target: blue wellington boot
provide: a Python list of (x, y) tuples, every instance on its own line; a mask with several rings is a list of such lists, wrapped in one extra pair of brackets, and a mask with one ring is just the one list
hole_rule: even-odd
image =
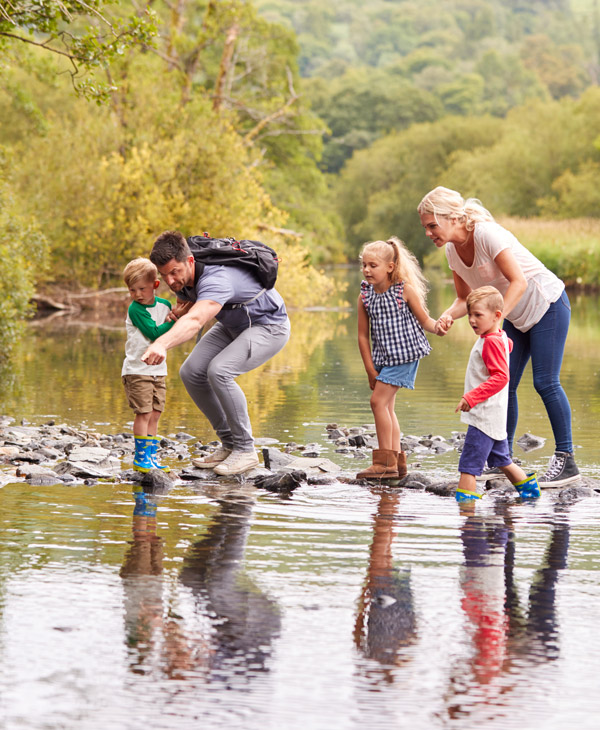
[(155, 501), (152, 501), (151, 495), (144, 492), (142, 486), (137, 486), (133, 489), (135, 501), (134, 516), (156, 517), (157, 505)]
[(133, 465), (133, 470), (141, 472), (148, 472), (155, 467), (150, 455), (151, 451), (151, 445), (153, 441), (152, 437), (134, 436), (135, 450)]
[(455, 498), (457, 502), (473, 501), (477, 499), (481, 499), (481, 495), (475, 492), (470, 491), (465, 489), (457, 489), (455, 493)]
[(526, 479), (513, 485), (517, 490), (522, 499), (535, 499), (540, 497), (541, 493), (537, 479), (537, 475), (534, 471), (527, 474)]
[(166, 473), (171, 471), (169, 465), (163, 465), (158, 462), (157, 454), (160, 438), (156, 436), (149, 436), (151, 446), (150, 447), (150, 458), (153, 464), (153, 467), (161, 470)]

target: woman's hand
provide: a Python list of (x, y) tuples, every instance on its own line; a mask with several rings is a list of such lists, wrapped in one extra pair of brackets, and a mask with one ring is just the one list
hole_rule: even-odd
[(451, 315), (446, 313), (441, 315), (438, 319), (435, 324), (435, 334), (439, 336), (443, 336), (447, 334), (452, 325), (454, 321)]

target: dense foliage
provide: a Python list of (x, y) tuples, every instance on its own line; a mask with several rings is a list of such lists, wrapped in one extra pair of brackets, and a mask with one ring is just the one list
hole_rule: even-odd
[(599, 216), (600, 138), (597, 131), (600, 21), (595, 0), (342, 0), (329, 4), (313, 0), (154, 0), (149, 3), (0, 0), (0, 140), (11, 162), (0, 168), (1, 214), (38, 226), (48, 242), (51, 266), (45, 267), (43, 245), (33, 267), (18, 270), (26, 287), (48, 282), (96, 287), (115, 282), (128, 258), (147, 252), (154, 235), (173, 226), (186, 232), (259, 237), (283, 253), (282, 280), (292, 304), (323, 302), (331, 284), (313, 265), (353, 257), (362, 241), (397, 233), (422, 257), (428, 249), (414, 209), (424, 193), (440, 182), (482, 199), (494, 214), (559, 219)]
[(339, 206), (347, 223), (348, 237), (355, 251), (364, 240), (398, 232), (421, 258), (431, 248), (419, 224), (416, 208), (423, 195), (439, 183), (457, 189), (466, 197), (478, 197), (494, 215), (569, 217), (600, 216), (600, 136), (597, 125), (600, 114), (600, 89), (590, 88), (578, 101), (568, 98), (557, 101), (549, 100), (514, 109), (503, 119), (491, 117), (447, 117), (434, 123), (416, 125), (407, 130), (381, 138), (370, 149), (357, 152), (341, 173), (339, 185)]
[(447, 115), (505, 115), (508, 110), (530, 101), (579, 95), (585, 88), (599, 81), (598, 42), (599, 18), (597, 4), (581, 0), (574, 9), (568, 0), (394, 0), (342, 0), (328, 4), (315, 0), (255, 0), (265, 16), (295, 28), (302, 50), (300, 61), (302, 72), (309, 78), (314, 110), (331, 128), (323, 159), (327, 170), (338, 171), (355, 150), (368, 147), (378, 137), (423, 121), (432, 121)]

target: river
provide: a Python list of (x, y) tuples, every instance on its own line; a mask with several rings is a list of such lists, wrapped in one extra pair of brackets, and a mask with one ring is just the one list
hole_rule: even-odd
[[(600, 499), (588, 498), (566, 508), (550, 489), (534, 504), (498, 503), (484, 498), (474, 511), (461, 510), (454, 500), (419, 491), (369, 488), (343, 483), (301, 487), (288, 497), (261, 492), (248, 483), (215, 479), (200, 484), (179, 482), (163, 496), (147, 494), (127, 483), (41, 487), (16, 482), (0, 488), (0, 726), (8, 728), (174, 728), (314, 729), (393, 728), (596, 728), (600, 706), (595, 683), (600, 664), (600, 534)], [(318, 446), (349, 475), (368, 462), (335, 451), (324, 429), (329, 422), (350, 426), (372, 423), (368, 387), (356, 345), (356, 316), (352, 309), (292, 313), (293, 338), (281, 354), (258, 371), (239, 379), (248, 395), (255, 436)], [(31, 324), (0, 398), (0, 412), (36, 425), (51, 420), (102, 433), (130, 431), (131, 419), (119, 379), (125, 336), (121, 322), (105, 318), (93, 324), (59, 318)], [(422, 361), (415, 391), (398, 393), (397, 411), (404, 434), (448, 436), (463, 429), (454, 409), (462, 393), (464, 370), (474, 336), (463, 320), (444, 339), (432, 337), (433, 353)], [(563, 370), (563, 383), (572, 403), (577, 462), (585, 475), (600, 478), (597, 426), (600, 410), (600, 329), (597, 297), (572, 295), (574, 313)], [(167, 409), (160, 425), (166, 435), (185, 431), (206, 442), (214, 436), (189, 402), (176, 374), (189, 346), (170, 352)], [(553, 451), (551, 432), (527, 370), (521, 385), (519, 435), (527, 431), (547, 439), (543, 448), (519, 456), (541, 470)], [(434, 474), (455, 473), (458, 454), (454, 450), (439, 456), (410, 457), (408, 466)], [(433, 292), (429, 306), (435, 315), (448, 301), (448, 289)], [(349, 298), (355, 298), (356, 277), (352, 275)]]

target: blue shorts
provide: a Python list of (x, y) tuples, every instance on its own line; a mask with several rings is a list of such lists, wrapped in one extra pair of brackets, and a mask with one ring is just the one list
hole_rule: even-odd
[(419, 359), (414, 361), (398, 365), (384, 366), (379, 369), (376, 380), (391, 385), (410, 389), (414, 389), (414, 385), (419, 364)]
[(509, 466), (512, 462), (506, 438), (502, 440), (494, 440), (476, 427), (469, 425), (459, 462), (458, 471), (476, 476), (480, 476), (483, 472), (486, 460), (489, 468)]

